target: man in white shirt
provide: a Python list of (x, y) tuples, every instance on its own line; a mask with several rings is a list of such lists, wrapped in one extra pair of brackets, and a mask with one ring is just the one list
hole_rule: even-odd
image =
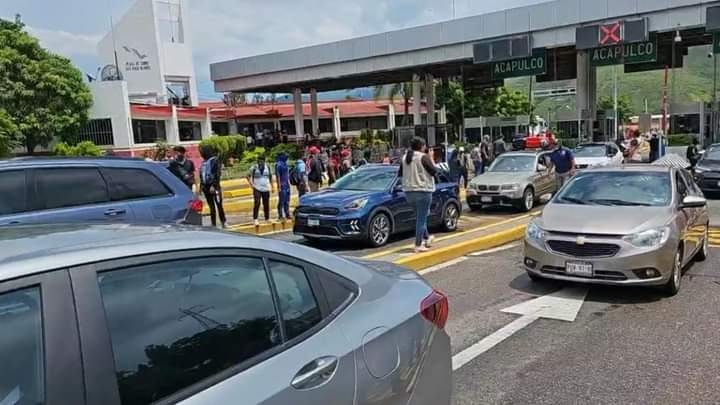
[(272, 178), (270, 166), (266, 164), (265, 156), (261, 155), (257, 157), (257, 163), (251, 167), (248, 176), (248, 180), (253, 190), (253, 201), (254, 199), (253, 215), (254, 225), (259, 225), (258, 215), (261, 202), (262, 202), (265, 220), (269, 221), (270, 209), (269, 202)]

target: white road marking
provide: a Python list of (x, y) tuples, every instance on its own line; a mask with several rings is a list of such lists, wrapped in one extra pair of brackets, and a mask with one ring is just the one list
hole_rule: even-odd
[(589, 288), (581, 286), (577, 287), (570, 287), (500, 310), (503, 312), (523, 315), (507, 325), (453, 356), (452, 361), (452, 369), (456, 370), (494, 347), (520, 330), (531, 324), (539, 318), (547, 318), (571, 322), (575, 320), (587, 294)]
[(514, 242), (501, 246), (481, 251), (471, 253), (467, 255), (473, 257), (480, 256), (510, 249), (520, 245), (519, 244), (518, 242)]
[(442, 269), (462, 262), (468, 259), (466, 258), (468, 257), (462, 256), (443, 263), (438, 264), (434, 266), (427, 268), (418, 272), (421, 276), (422, 275), (434, 272)]

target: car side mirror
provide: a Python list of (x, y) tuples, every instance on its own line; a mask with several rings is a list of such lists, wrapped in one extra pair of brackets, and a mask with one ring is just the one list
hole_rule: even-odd
[(695, 208), (706, 207), (707, 201), (704, 197), (694, 196), (687, 196), (683, 198), (679, 208)]
[(542, 164), (538, 164), (536, 170), (539, 172), (543, 172), (547, 170), (547, 168), (546, 166)]
[(397, 183), (393, 188), (393, 193), (399, 193), (403, 191), (402, 185), (401, 183)]

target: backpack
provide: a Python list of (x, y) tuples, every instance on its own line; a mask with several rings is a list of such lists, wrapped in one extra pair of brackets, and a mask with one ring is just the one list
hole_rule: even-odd
[(211, 157), (211, 158), (202, 162), (201, 167), (201, 182), (206, 185), (213, 185), (214, 177), (212, 171), (212, 166), (217, 157)]
[(289, 176), (289, 181), (291, 185), (296, 186), (300, 184), (300, 181), (299, 174), (297, 169), (294, 165), (291, 169), (290, 167)]

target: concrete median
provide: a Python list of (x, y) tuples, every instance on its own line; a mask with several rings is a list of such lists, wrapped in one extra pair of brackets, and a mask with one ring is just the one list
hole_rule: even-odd
[(283, 232), (292, 230), (293, 226), (293, 220), (289, 220), (287, 221), (275, 221), (262, 223), (258, 225), (250, 224), (245, 224), (232, 226), (227, 230), (234, 232), (261, 235), (277, 232)]
[(526, 224), (521, 225), (476, 238), (463, 241), (459, 243), (429, 251), (425, 253), (414, 254), (410, 256), (399, 258), (393, 262), (417, 271), (478, 251), (494, 248), (520, 239), (525, 235)]

